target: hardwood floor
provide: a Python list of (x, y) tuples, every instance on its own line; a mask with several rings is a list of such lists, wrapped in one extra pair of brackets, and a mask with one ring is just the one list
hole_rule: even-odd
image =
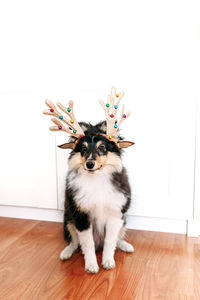
[[(128, 240), (135, 246), (135, 253), (127, 254), (117, 250), (115, 256), (116, 268), (108, 271), (101, 268), (97, 275), (88, 274), (84, 270), (83, 256), (76, 252), (70, 260), (63, 262), (59, 260), (59, 253), (66, 245), (62, 237), (62, 224), (53, 222), (45, 222), (4, 218), (0, 218), (0, 299), (9, 300), (54, 299), (52, 300), (68, 299), (83, 300), (87, 299), (98, 300), (106, 299), (113, 300), (130, 300), (134, 299), (141, 300), (164, 299), (169, 300), (184, 299), (200, 299), (200, 238), (188, 238), (184, 235), (164, 233), (130, 230), (128, 232)], [(99, 266), (101, 262), (101, 251), (97, 255)]]

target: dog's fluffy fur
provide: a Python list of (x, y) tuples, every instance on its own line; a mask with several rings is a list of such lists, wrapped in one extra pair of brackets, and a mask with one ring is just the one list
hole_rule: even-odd
[[(110, 269), (115, 267), (114, 254), (116, 247), (127, 252), (133, 252), (134, 250), (132, 245), (123, 240), (125, 233), (125, 222), (124, 215), (129, 207), (131, 199), (131, 192), (126, 171), (122, 164), (121, 157), (122, 152), (113, 141), (111, 142), (103, 136), (96, 133), (105, 133), (105, 122), (101, 122), (94, 126), (86, 123), (79, 123), (84, 131), (85, 135), (76, 145), (75, 149), (71, 153), (69, 157), (69, 168), (66, 182), (65, 201), (64, 226), (64, 237), (70, 244), (61, 252), (60, 257), (63, 260), (70, 258), (75, 250), (80, 246), (85, 258), (85, 271), (92, 273), (97, 273), (99, 269), (96, 258), (95, 251), (103, 246), (102, 266), (106, 269)], [(118, 140), (123, 140), (119, 136)], [(90, 164), (88, 162), (92, 163), (92, 169)]]

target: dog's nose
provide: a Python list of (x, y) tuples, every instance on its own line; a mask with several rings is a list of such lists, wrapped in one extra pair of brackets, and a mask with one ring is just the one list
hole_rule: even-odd
[(93, 169), (94, 165), (95, 165), (94, 162), (90, 161), (89, 161), (87, 162), (86, 163), (86, 167), (89, 169)]

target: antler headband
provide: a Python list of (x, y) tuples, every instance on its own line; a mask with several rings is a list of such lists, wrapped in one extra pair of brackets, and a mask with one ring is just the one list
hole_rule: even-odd
[[(69, 117), (68, 119), (61, 113), (57, 110), (56, 105), (49, 100), (44, 101), (46, 104), (50, 109), (43, 111), (44, 114), (53, 116), (54, 118), (51, 119), (53, 123), (57, 125), (58, 126), (51, 126), (49, 129), (52, 131), (60, 131), (58, 130), (64, 131), (76, 137), (77, 138), (83, 137), (84, 133), (78, 122), (76, 120), (73, 110), (73, 100), (69, 101), (68, 106), (68, 108), (64, 107), (61, 103), (57, 102), (57, 106)], [(64, 123), (68, 125), (68, 127), (64, 126), (63, 122)]]
[[(46, 100), (45, 103), (49, 108), (42, 113), (53, 116), (52, 121), (56, 126), (51, 126), (49, 129), (52, 131), (64, 131), (77, 138), (77, 139), (81, 138), (85, 135), (84, 132), (79, 124), (76, 119), (73, 110), (73, 101), (69, 101), (67, 108), (58, 102), (55, 104), (48, 100)], [(124, 145), (119, 146), (119, 142), (117, 140), (117, 136), (116, 134), (122, 122), (130, 116), (130, 112), (124, 114), (124, 104), (122, 107), (121, 116), (118, 122), (117, 119), (117, 113), (119, 105), (121, 100), (124, 95), (124, 92), (116, 93), (116, 88), (112, 87), (106, 103), (104, 103), (100, 98), (99, 101), (100, 104), (103, 108), (105, 113), (106, 119), (106, 134), (98, 133), (104, 136), (110, 140), (115, 142), (120, 148), (129, 147)], [(68, 116), (67, 117), (60, 113), (57, 107)], [(130, 143), (129, 146), (133, 144), (132, 142), (125, 142)]]
[(109, 93), (107, 103), (104, 103), (100, 98), (99, 101), (100, 104), (103, 108), (105, 113), (106, 119), (106, 133), (107, 137), (111, 140), (111, 139), (115, 138), (117, 132), (119, 128), (119, 127), (124, 120), (130, 116), (130, 112), (129, 112), (125, 114), (124, 112), (125, 108), (124, 104), (122, 107), (121, 116), (119, 122), (116, 120), (118, 108), (121, 100), (124, 95), (124, 92), (118, 93), (116, 93), (116, 88), (112, 87), (111, 90), (110, 95)]

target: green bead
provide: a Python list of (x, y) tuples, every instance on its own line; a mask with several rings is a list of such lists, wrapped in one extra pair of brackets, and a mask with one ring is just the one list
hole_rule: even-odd
[(108, 103), (107, 102), (106, 107), (109, 107), (111, 105)]
[(67, 111), (70, 112), (72, 110), (69, 108), (67, 108)]
[(73, 129), (73, 133), (76, 133), (78, 131), (74, 130)]

